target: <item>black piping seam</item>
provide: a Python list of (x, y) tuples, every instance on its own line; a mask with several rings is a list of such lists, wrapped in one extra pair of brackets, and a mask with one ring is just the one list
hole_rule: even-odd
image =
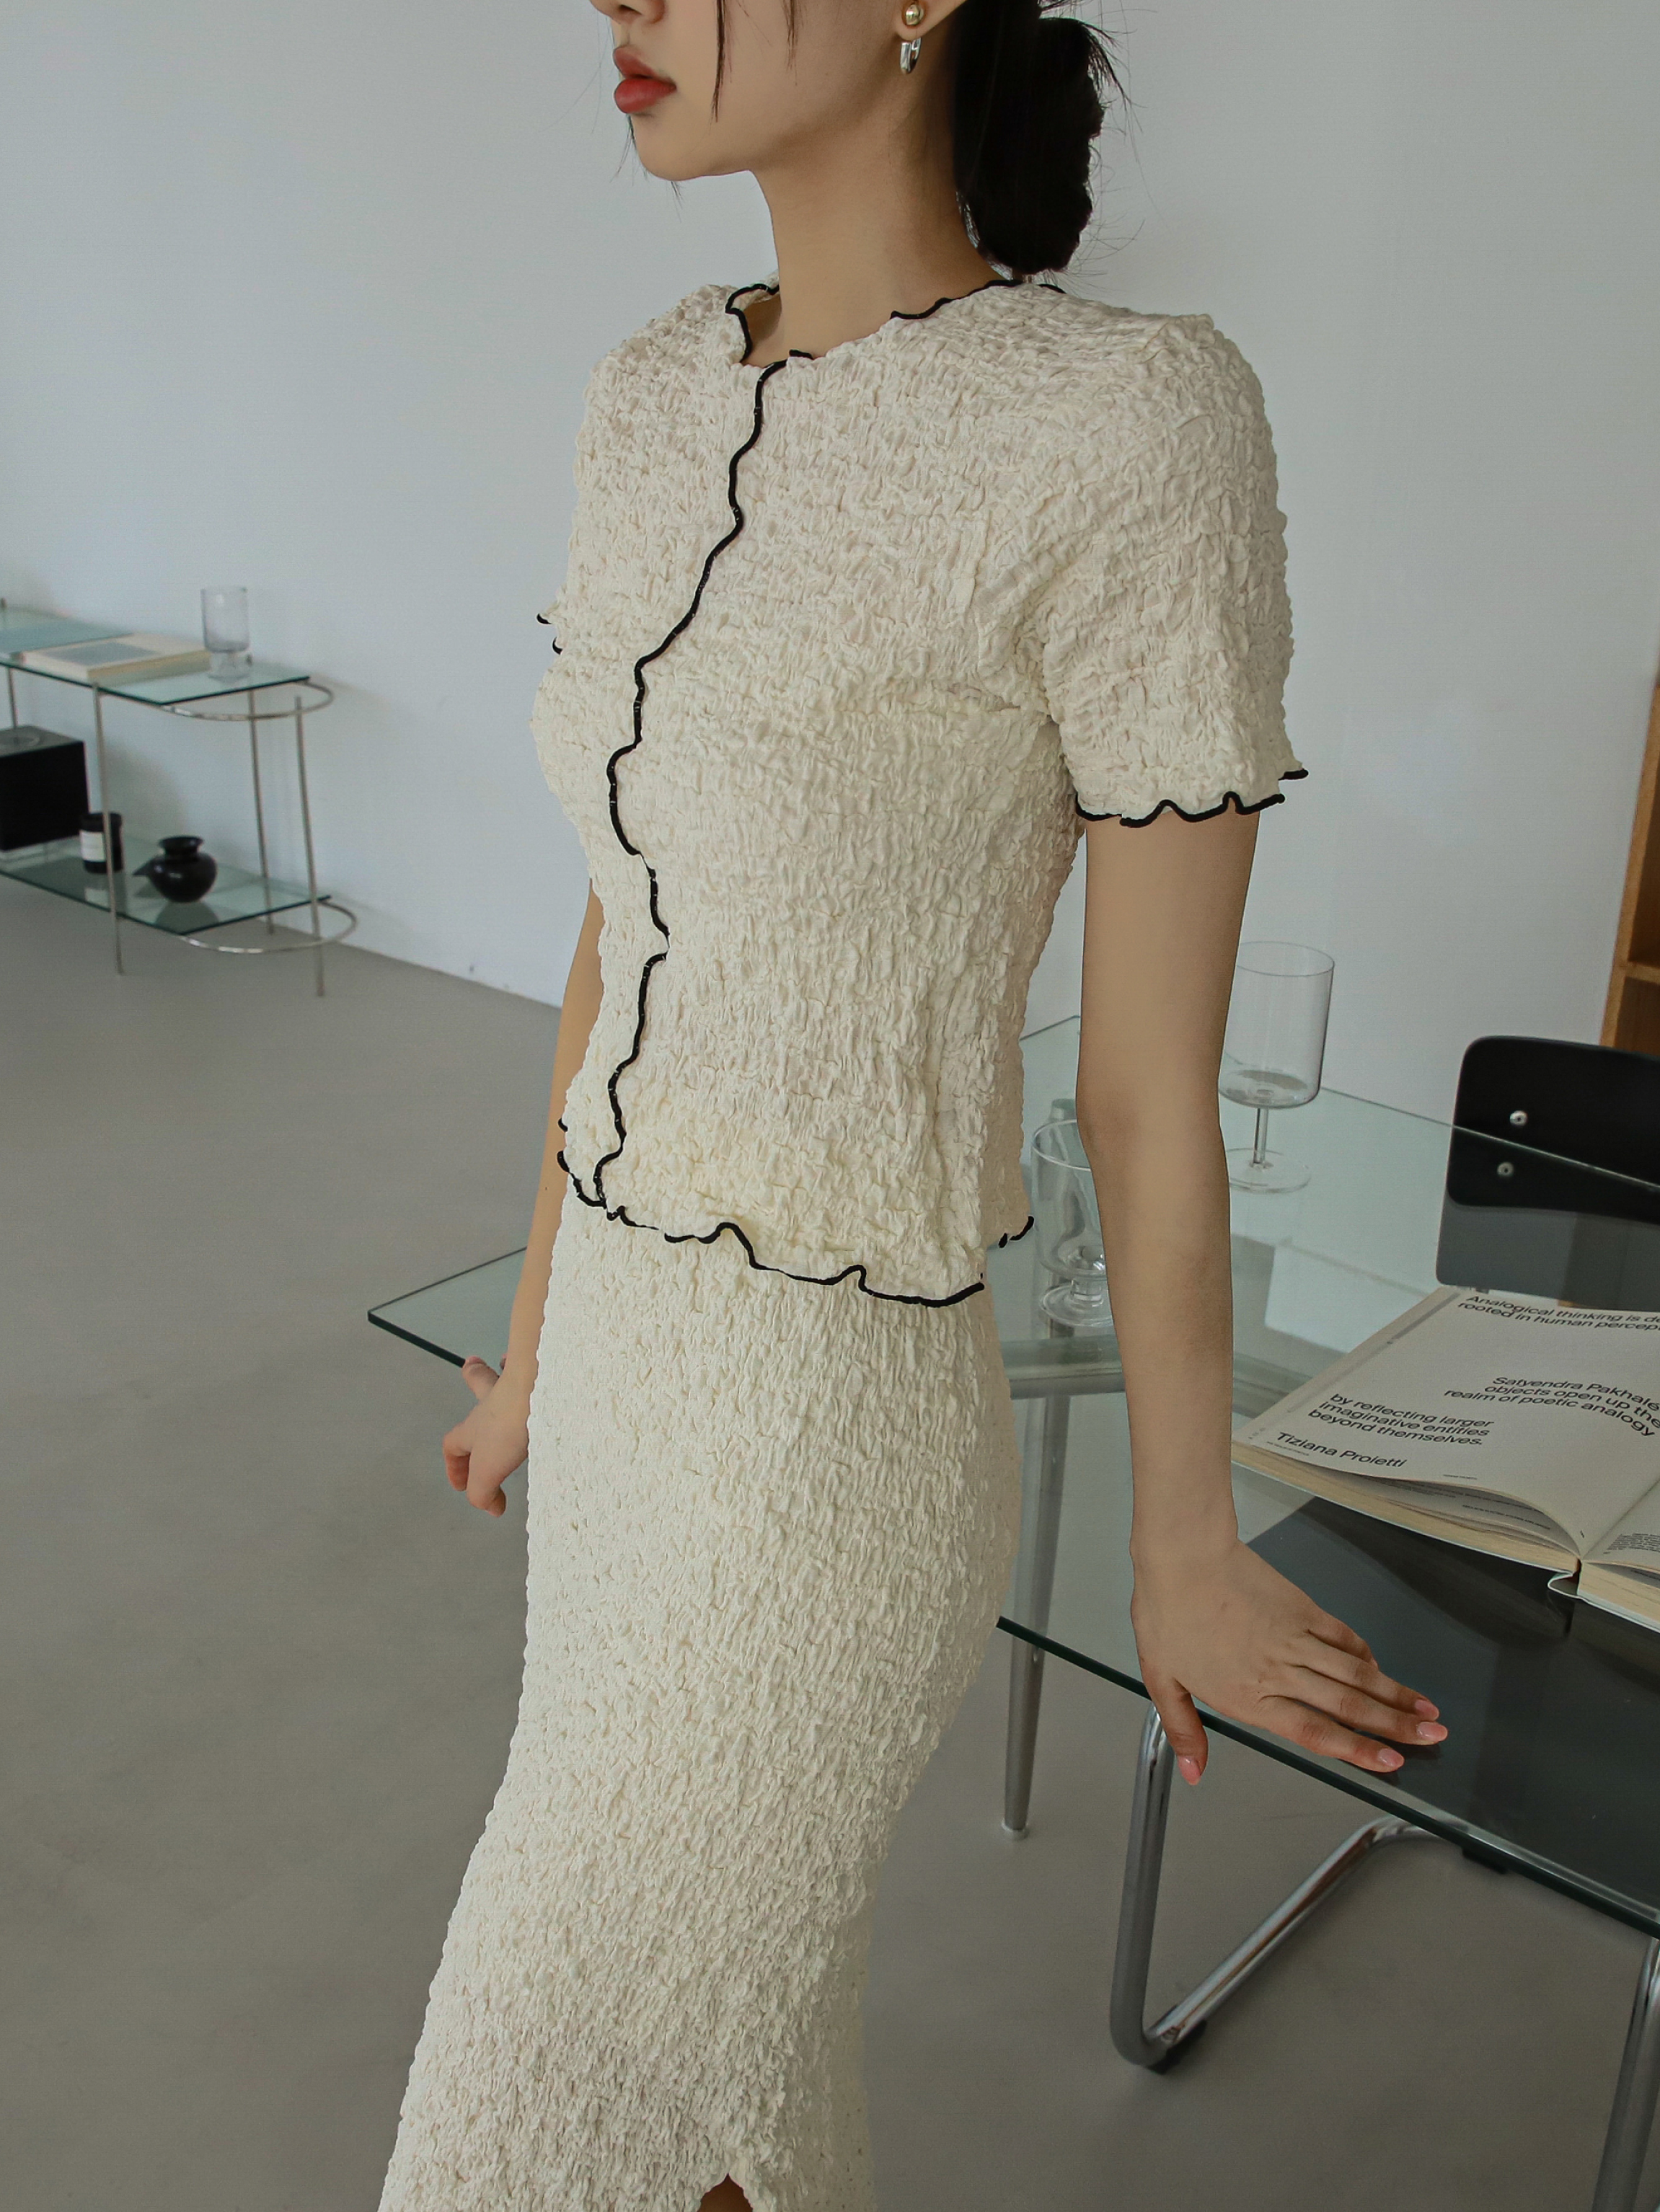
[[(854, 1277), (861, 1293), (883, 1301), (933, 1307), (952, 1306), (985, 1289), (983, 1279), (944, 1297), (882, 1291), (870, 1286), (865, 1262), (855, 1262), (829, 1278), (804, 1274), (760, 1261), (745, 1231), (734, 1221), (722, 1218), (709, 1232), (672, 1232), (629, 1217), (625, 1207), (609, 1207), (602, 1196), (591, 1196), (561, 1150), (556, 1156), (579, 1200), (605, 1213), (606, 1218), (632, 1228), (646, 1230), (671, 1243), (691, 1242), (712, 1245), (723, 1232), (730, 1232), (744, 1249), (749, 1267), (758, 1272), (778, 1273), (789, 1279), (818, 1286), (833, 1286)], [(1006, 1233), (997, 1240), (997, 1249), (1022, 1239), (1034, 1225), (1035, 1216), (1029, 1214), (1020, 1231)]]
[[(633, 735), (610, 756), (606, 765), (610, 817), (614, 835), (625, 852), (642, 860), (648, 874), (649, 916), (664, 942), (644, 963), (638, 982), (635, 1029), (629, 1051), (611, 1072), (605, 1087), (618, 1142), (595, 1162), (592, 1173), (594, 1189), (590, 1195), (561, 1151), (556, 1156), (580, 1200), (632, 1228), (645, 1229), (672, 1243), (693, 1241), (708, 1244), (728, 1231), (738, 1239), (751, 1267), (825, 1287), (854, 1278), (863, 1294), (888, 1301), (933, 1307), (950, 1306), (986, 1288), (983, 1279), (942, 1298), (873, 1290), (863, 1262), (855, 1262), (830, 1278), (803, 1275), (760, 1261), (740, 1224), (723, 1218), (709, 1233), (671, 1232), (630, 1218), (624, 1207), (608, 1205), (604, 1188), (604, 1170), (623, 1155), (628, 1134), (617, 1087), (621, 1075), (638, 1060), (642, 1048), (650, 976), (667, 955), (671, 934), (659, 907), (657, 872), (623, 830), (618, 806), (617, 763), (642, 744), (646, 671), (694, 621), (716, 558), (741, 534), (746, 518), (737, 493), (739, 464), (759, 441), (764, 422), (764, 386), (791, 358), (820, 358), (794, 349), (784, 358), (763, 365), (755, 386), (752, 423), (749, 434), (728, 459), (727, 497), (733, 525), (707, 554), (691, 600), (682, 616), (655, 647), (642, 654), (634, 665)], [(750, 342), (749, 325), (735, 301), (745, 292), (779, 289), (763, 284), (738, 287), (725, 302)], [(963, 295), (945, 295), (930, 308), (913, 313), (895, 311), (905, 319), (922, 319)], [(1031, 1214), (1021, 1230), (1000, 1237), (999, 1248), (1027, 1234), (1035, 1218)], [(976, 291), (1019, 283), (1018, 278), (994, 278)]]
[[(1083, 807), (1080, 801), (1074, 800), (1076, 813), (1086, 821), (1117, 821), (1125, 828), (1146, 827), (1167, 811), (1172, 811), (1192, 823), (1213, 818), (1227, 811), (1231, 806), (1242, 816), (1256, 814), (1276, 804), (1284, 803), (1285, 793), (1277, 792), (1261, 800), (1248, 805), (1243, 802), (1237, 793), (1229, 791), (1215, 806), (1198, 812), (1189, 812), (1172, 799), (1165, 799), (1146, 816), (1134, 818), (1109, 812), (1093, 813)], [(1300, 769), (1284, 772), (1281, 781), (1306, 778), (1309, 771)]]
[(666, 956), (671, 934), (659, 908), (657, 872), (623, 830), (619, 810), (617, 763), (642, 744), (647, 667), (666, 651), (695, 618), (716, 557), (741, 534), (746, 517), (736, 494), (739, 464), (758, 441), (763, 426), (764, 387), (769, 379), (784, 363), (769, 364), (757, 380), (752, 424), (749, 435), (729, 457), (727, 496), (734, 522), (706, 555), (694, 593), (685, 611), (657, 646), (642, 654), (634, 665), (635, 692), (632, 712), (633, 737), (611, 754), (606, 765), (610, 818), (615, 836), (626, 853), (641, 859), (648, 874), (649, 917), (664, 942), (645, 962), (639, 978), (635, 1030), (628, 1054), (611, 1071), (606, 1087), (617, 1140), (615, 1147), (595, 1162), (593, 1172), (597, 1204), (605, 1205), (603, 1170), (623, 1153), (627, 1133), (617, 1088), (620, 1075), (639, 1058), (643, 1038), (649, 981), (654, 969)]
[[(928, 307), (919, 311), (892, 310), (886, 320), (928, 319), (945, 307), (992, 289), (1026, 287), (1032, 280), (1012, 276), (992, 278), (965, 294), (943, 295)], [(744, 352), (746, 356), (754, 341), (744, 310), (735, 304), (741, 296), (757, 292), (777, 296), (779, 285), (758, 282), (735, 288), (725, 302), (725, 312), (735, 318), (745, 333)], [(784, 359), (800, 358), (818, 361), (825, 357), (793, 348)], [(1064, 287), (1049, 280), (1037, 280), (1040, 288), (1064, 294)], [(765, 367), (782, 367), (783, 361)], [(752, 366), (743, 360), (739, 366)]]

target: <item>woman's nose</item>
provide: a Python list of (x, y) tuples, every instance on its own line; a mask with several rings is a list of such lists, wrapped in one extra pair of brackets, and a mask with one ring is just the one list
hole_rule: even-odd
[(592, 0), (592, 3), (599, 14), (610, 20), (619, 33), (625, 36), (630, 27), (637, 23), (652, 23), (660, 19), (664, 10), (664, 0)]

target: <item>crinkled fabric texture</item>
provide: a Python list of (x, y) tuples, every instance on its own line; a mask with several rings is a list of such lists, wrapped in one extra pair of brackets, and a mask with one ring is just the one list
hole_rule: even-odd
[(1018, 1036), (1029, 983), (1085, 814), (1129, 819), (1267, 805), (1297, 766), (1280, 710), (1291, 641), (1274, 453), (1256, 377), (1207, 317), (1135, 315), (1041, 284), (999, 283), (777, 369), (744, 365), (748, 335), (724, 288), (702, 287), (619, 346), (593, 372), (577, 447), (577, 507), (565, 585), (548, 613), (560, 650), (538, 698), (533, 726), (546, 774), (580, 833), (605, 915), (602, 1008), (565, 1108), (567, 1164), (589, 1204), (666, 1236), (739, 1238), (757, 1263), (819, 1281), (845, 1275), (879, 1296), (947, 1301), (981, 1285), (985, 1248), (1024, 1229)]
[(1136, 317), (1040, 286), (998, 284), (813, 359), (745, 368), (746, 332), (719, 287), (696, 291), (599, 365), (578, 443), (578, 514), (535, 730), (547, 774), (581, 834), (604, 913), (602, 1007), (565, 1107), (567, 1188), (531, 1416), (529, 1623), (524, 1693), (507, 1773), (452, 1921), (406, 2098), (382, 2212), (689, 2212), (728, 2172), (759, 2212), (871, 2212), (858, 2017), (874, 1884), (897, 1813), (979, 1664), (1013, 1564), (1019, 1470), (983, 1255), (1025, 1226), (1018, 1036), (1029, 981), (1074, 854), (1080, 816), (1266, 805), (1292, 771), (1279, 706), (1289, 642), (1272, 449), (1251, 372), (1205, 319)]
[(506, 1774), (453, 1917), (411, 2076), (381, 2212), (690, 2212), (729, 2172), (758, 2212), (872, 2212), (872, 2188), (860, 2064), (859, 2008), (875, 1882), (897, 1814), (982, 1660), (1012, 1565), (1019, 1516), (1018, 1454), (989, 1297), (938, 1308), (872, 1300), (852, 1281), (822, 1288), (752, 1267), (734, 1240), (678, 1244), (632, 1232), (568, 1194), (556, 1243), (531, 1420), (529, 1623), (523, 1696)]

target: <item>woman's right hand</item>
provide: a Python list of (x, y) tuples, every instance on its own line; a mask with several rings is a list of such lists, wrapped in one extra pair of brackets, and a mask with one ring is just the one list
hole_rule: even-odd
[(481, 1358), (473, 1355), (463, 1364), (462, 1374), (477, 1401), (470, 1413), (442, 1440), (447, 1476), (453, 1488), (465, 1495), (470, 1504), (498, 1518), (507, 1509), (502, 1492), (503, 1482), (526, 1463), (528, 1452), (529, 1392), (519, 1390)]
[(1214, 1547), (1167, 1547), (1162, 1556), (1137, 1555), (1132, 1612), (1145, 1685), (1159, 1713), (1183, 1779), (1196, 1784), (1207, 1760), (1208, 1742), (1198, 1705), (1275, 1734), (1304, 1748), (1377, 1773), (1392, 1774), (1404, 1765), (1399, 1744), (1421, 1749), (1447, 1738), (1435, 1703), (1383, 1672), (1366, 1642), (1233, 1535)]

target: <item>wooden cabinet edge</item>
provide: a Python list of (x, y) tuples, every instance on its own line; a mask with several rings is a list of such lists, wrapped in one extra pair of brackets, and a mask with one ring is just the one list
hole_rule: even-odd
[[(1642, 960), (1636, 941), (1645, 892), (1660, 895), (1660, 818), (1657, 818), (1657, 793), (1660, 787), (1660, 686), (1656, 686), (1634, 813), (1632, 836), (1602, 1036), (1603, 1044), (1642, 1051), (1660, 1051), (1660, 1001), (1651, 995), (1660, 985), (1660, 960)], [(1654, 945), (1643, 945), (1641, 951), (1660, 952), (1660, 935)]]

